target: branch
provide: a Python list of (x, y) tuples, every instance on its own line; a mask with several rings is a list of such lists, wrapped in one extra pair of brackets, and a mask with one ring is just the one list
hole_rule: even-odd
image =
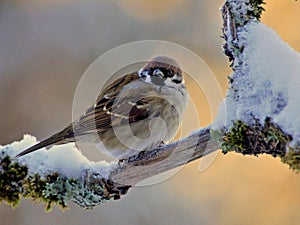
[[(127, 193), (128, 189), (140, 181), (153, 176), (193, 161), (219, 149), (218, 143), (210, 141), (210, 126), (199, 130), (188, 137), (167, 145), (163, 145), (159, 147), (130, 158), (128, 160), (116, 163), (92, 162), (85, 158), (78, 149), (70, 145), (53, 147), (49, 152), (43, 149), (35, 153), (20, 158), (18, 162), (10, 159), (27, 146), (32, 145), (35, 140), (31, 137), (27, 135), (23, 140), (0, 148), (2, 152), (0, 159), (0, 199), (5, 201), (13, 206), (17, 205), (21, 196), (37, 201), (45, 203), (47, 211), (51, 209), (53, 204), (59, 205), (63, 208), (67, 208), (67, 202), (72, 201), (84, 208), (90, 208), (111, 199), (118, 199), (123, 195)], [(65, 160), (65, 155), (68, 155), (68, 161)]]
[[(131, 157), (127, 161), (110, 163), (89, 161), (74, 147), (69, 145), (53, 147), (50, 151), (42, 150), (24, 157), (16, 161), (12, 159), (17, 153), (36, 142), (32, 137), (25, 136), (23, 140), (0, 148), (0, 198), (13, 206), (17, 205), (21, 197), (27, 198), (46, 203), (46, 209), (51, 209), (53, 203), (65, 208), (69, 200), (85, 208), (90, 208), (111, 199), (118, 199), (139, 181), (190, 162), (217, 150), (221, 146), (223, 153), (233, 151), (245, 154), (256, 155), (264, 153), (281, 157), (282, 161), (289, 164), (294, 170), (299, 170), (300, 166), (299, 144), (300, 136), (300, 126), (298, 96), (300, 96), (300, 77), (300, 56), (281, 40), (275, 32), (258, 21), (263, 10), (261, 0), (227, 0), (221, 10), (223, 18), (224, 53), (228, 56), (233, 72), (229, 79), (229, 88), (225, 99), (221, 106), (216, 120), (211, 127), (198, 130), (188, 137), (167, 145), (163, 145), (139, 155)], [(68, 155), (68, 162), (65, 159), (64, 155)]]
[(224, 153), (233, 151), (245, 154), (256, 155), (264, 153), (274, 156), (278, 156), (294, 170), (300, 171), (300, 153), (299, 149), (300, 137), (300, 122), (299, 118), (300, 110), (299, 102), (300, 90), (300, 55), (279, 37), (277, 33), (259, 21), (263, 11), (262, 4), (264, 4), (262, 0), (227, 0), (221, 9), (223, 20), (224, 53), (228, 56), (233, 72), (229, 79), (229, 87), (225, 99), (220, 108), (217, 118), (212, 127), (213, 136), (218, 140)]
[(133, 185), (145, 179), (150, 177), (186, 164), (190, 162), (200, 158), (213, 152), (219, 149), (219, 145), (215, 142), (210, 140), (210, 127), (208, 127), (203, 129), (199, 130), (188, 137), (176, 142), (172, 143), (168, 145), (164, 145), (151, 151), (144, 152), (136, 157), (132, 157), (126, 162), (120, 164), (112, 169), (111, 173), (110, 178), (114, 183), (118, 183), (124, 185)]

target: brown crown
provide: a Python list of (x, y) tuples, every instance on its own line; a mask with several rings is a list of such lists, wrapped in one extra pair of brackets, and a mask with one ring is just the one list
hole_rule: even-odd
[(146, 64), (143, 69), (146, 70), (151, 68), (155, 68), (162, 67), (169, 70), (170, 69), (172, 69), (177, 75), (182, 76), (182, 71), (179, 65), (174, 59), (164, 56), (158, 56), (154, 58)]

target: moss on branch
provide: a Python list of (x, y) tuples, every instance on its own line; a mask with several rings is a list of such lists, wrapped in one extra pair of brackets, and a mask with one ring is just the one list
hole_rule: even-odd
[(288, 151), (285, 155), (281, 157), (281, 161), (284, 163), (288, 164), (290, 168), (291, 169), (296, 172), (299, 173), (300, 171), (300, 149), (299, 147), (295, 148), (291, 148), (291, 146)]
[(268, 154), (274, 157), (280, 156), (282, 162), (289, 165), (291, 169), (297, 172), (300, 172), (300, 148), (293, 148), (288, 145), (293, 140), (292, 136), (283, 132), (281, 128), (271, 120), (272, 119), (267, 117), (263, 125), (257, 119), (252, 125), (248, 125), (241, 121), (233, 121), (233, 126), (227, 131), (212, 131), (212, 138), (219, 142), (223, 153), (225, 154), (229, 152), (234, 151), (240, 153), (244, 155), (252, 155), (256, 156), (259, 154)]
[(222, 142), (221, 146), (222, 150), (225, 154), (230, 151), (235, 151), (239, 153), (245, 154), (256, 155), (264, 153), (269, 154), (275, 157), (278, 156), (284, 156), (286, 152), (286, 147), (292, 138), (289, 134), (285, 134), (270, 118), (266, 118), (264, 124), (261, 124), (257, 119), (252, 125), (248, 125), (241, 121), (235, 121), (229, 131), (225, 131), (221, 141)]
[(22, 187), (24, 179), (27, 176), (28, 170), (26, 166), (22, 166), (20, 165), (16, 162), (12, 162), (9, 156), (7, 155), (2, 151), (0, 154), (0, 201), (4, 201), (13, 206), (14, 207), (16, 207), (19, 203), (23, 187)]
[(248, 10), (247, 14), (257, 19), (258, 20), (260, 20), (262, 14), (265, 9), (263, 7), (264, 4), (267, 4), (262, 0), (249, 0), (249, 2), (252, 7), (252, 9), (250, 10)]
[(89, 175), (87, 171), (83, 179), (75, 179), (66, 177), (57, 173), (49, 174), (42, 178), (39, 174), (29, 175), (28, 173), (28, 169), (25, 165), (21, 165), (17, 162), (14, 162), (6, 153), (2, 151), (0, 157), (0, 202), (3, 201), (15, 208), (19, 204), (21, 197), (33, 200), (33, 201), (44, 204), (47, 211), (51, 210), (54, 204), (64, 209), (68, 208), (67, 202), (71, 201), (76, 203), (83, 208), (88, 209), (110, 199), (119, 199), (121, 195), (125, 194), (129, 188), (129, 186), (123, 187), (121, 186), (119, 190), (114, 189), (113, 183), (104, 179), (98, 174)]

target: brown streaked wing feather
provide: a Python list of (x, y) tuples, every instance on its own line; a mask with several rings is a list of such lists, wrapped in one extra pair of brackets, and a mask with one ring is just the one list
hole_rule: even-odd
[[(111, 121), (111, 114), (107, 113), (112, 110), (112, 108), (115, 99), (124, 86), (125, 85), (140, 78), (137, 73), (131, 73), (120, 78), (116, 80), (104, 89), (99, 95), (97, 99), (95, 104), (88, 108), (88, 109), (79, 119), (75, 124), (74, 128), (76, 135), (84, 135), (86, 134), (100, 132), (112, 127), (113, 126), (120, 124), (123, 118), (114, 116), (113, 124)], [(95, 123), (97, 127), (97, 130), (95, 130)], [(125, 106), (121, 106), (118, 108), (122, 108)], [(127, 101), (122, 101), (123, 104)]]
[(147, 101), (143, 96), (143, 93), (139, 93), (138, 95), (130, 96), (129, 95), (124, 98), (117, 99), (113, 108), (109, 109), (109, 110), (112, 114), (112, 126), (125, 125), (123, 124), (130, 123), (148, 118), (149, 105)]

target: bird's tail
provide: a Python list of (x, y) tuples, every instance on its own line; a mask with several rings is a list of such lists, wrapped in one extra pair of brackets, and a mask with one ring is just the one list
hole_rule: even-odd
[(74, 142), (74, 134), (72, 130), (71, 134), (68, 126), (67, 128), (62, 131), (57, 133), (46, 139), (28, 148), (23, 151), (15, 156), (15, 158), (18, 158), (25, 155), (40, 149), (46, 147), (53, 147), (51, 146), (56, 145), (65, 144), (70, 142)]

